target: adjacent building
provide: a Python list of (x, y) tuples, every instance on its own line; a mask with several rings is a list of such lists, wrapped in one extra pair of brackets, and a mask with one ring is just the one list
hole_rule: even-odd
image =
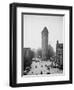
[(58, 40), (56, 46), (56, 61), (59, 66), (63, 67), (63, 44), (61, 42), (60, 44)]

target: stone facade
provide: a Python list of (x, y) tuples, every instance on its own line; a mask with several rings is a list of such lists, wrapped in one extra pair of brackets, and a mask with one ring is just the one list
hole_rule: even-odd
[(44, 28), (42, 32), (42, 60), (46, 60), (48, 55), (48, 31), (47, 27), (44, 27)]

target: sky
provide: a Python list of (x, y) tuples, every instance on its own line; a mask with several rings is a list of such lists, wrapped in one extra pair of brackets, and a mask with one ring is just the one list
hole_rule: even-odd
[(53, 48), (55, 52), (56, 50), (56, 42), (58, 39), (60, 43), (63, 43), (63, 16), (53, 16), (49, 15), (51, 16), (37, 15), (25, 15), (24, 13), (24, 19), (23, 17), (24, 21), (24, 25), (23, 23), (24, 27), (23, 25), (24, 29), (23, 38), (24, 42), (23, 40), (24, 46), (24, 48), (28, 48), (35, 49), (42, 48), (42, 42), (41, 33), (45, 26), (47, 27), (49, 33), (48, 40), (48, 44), (50, 44)]

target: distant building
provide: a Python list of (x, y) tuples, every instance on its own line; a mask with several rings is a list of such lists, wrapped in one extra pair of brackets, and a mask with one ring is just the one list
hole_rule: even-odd
[(46, 60), (47, 59), (48, 51), (48, 31), (47, 27), (44, 27), (43, 31), (42, 32), (42, 60)]
[(24, 48), (23, 51), (23, 55), (24, 53), (25, 57), (29, 57), (31, 53), (31, 49), (29, 48)]
[(59, 66), (63, 66), (63, 44), (61, 42), (60, 44), (58, 40), (56, 46), (56, 61)]

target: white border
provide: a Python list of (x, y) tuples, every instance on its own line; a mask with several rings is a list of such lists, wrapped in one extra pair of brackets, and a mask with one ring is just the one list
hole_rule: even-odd
[[(17, 83), (25, 83), (38, 82), (42, 82), (49, 81), (47, 82), (51, 81), (49, 82), (54, 81), (60, 81), (69, 80), (69, 10), (58, 10), (60, 9), (56, 10), (52, 9), (47, 9), (33, 8), (28, 8), (22, 7), (24, 8), (20, 7), (20, 9), (18, 6), (17, 11)], [(21, 41), (22, 43), (21, 36), (21, 30), (22, 32), (21, 27), (21, 13), (26, 13), (24, 12), (29, 13), (43, 13), (48, 14), (46, 13), (51, 14), (64, 14), (65, 15), (64, 18), (64, 27), (63, 31), (64, 35), (63, 38), (65, 39), (63, 39), (65, 43), (64, 44), (64, 53), (63, 51), (64, 55), (64, 75), (62, 75), (52, 76), (52, 75), (48, 77), (47, 75), (46, 77), (46, 75), (42, 77), (43, 76), (35, 77), (37, 76), (33, 77), (35, 76), (31, 77), (32, 76), (25, 77), (27, 76), (21, 77), (21, 64), (22, 66), (21, 61)]]

